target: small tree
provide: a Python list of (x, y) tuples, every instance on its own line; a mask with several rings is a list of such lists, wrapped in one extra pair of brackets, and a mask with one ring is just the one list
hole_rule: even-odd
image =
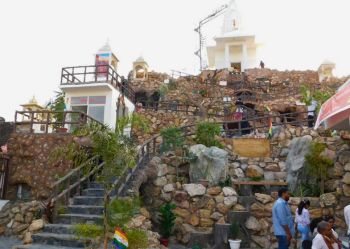
[(307, 172), (310, 176), (315, 178), (316, 182), (319, 183), (320, 189), (321, 194), (324, 194), (324, 186), (328, 176), (327, 172), (329, 168), (333, 166), (333, 161), (330, 159), (320, 154), (327, 148), (326, 144), (314, 142), (315, 143), (311, 143), (310, 148), (310, 152), (305, 156), (306, 162), (306, 166)]
[(175, 150), (183, 147), (185, 140), (184, 136), (180, 128), (175, 127), (172, 127), (168, 128), (161, 130), (161, 135), (163, 139), (163, 142), (161, 146), (161, 151), (164, 152), (172, 150)]
[(161, 226), (161, 230), (160, 232), (163, 238), (168, 239), (172, 234), (175, 223), (176, 216), (173, 212), (173, 208), (174, 210), (176, 206), (173, 204), (167, 203), (160, 207), (161, 218), (160, 220)]
[(208, 122), (202, 122), (196, 125), (196, 134), (195, 132), (196, 137), (196, 142), (200, 144), (202, 144), (208, 147), (215, 146), (222, 148), (223, 146), (216, 138), (216, 136), (220, 136), (221, 128), (219, 124), (212, 123)]
[[(63, 123), (64, 119), (64, 113), (63, 113), (66, 107), (65, 104), (65, 93), (61, 91), (55, 91), (55, 95), (56, 93), (54, 100), (50, 100), (49, 102), (46, 106), (47, 109), (54, 112), (53, 116), (56, 122), (61, 123)], [(60, 127), (60, 125), (55, 125), (53, 126), (56, 130), (56, 128)]]

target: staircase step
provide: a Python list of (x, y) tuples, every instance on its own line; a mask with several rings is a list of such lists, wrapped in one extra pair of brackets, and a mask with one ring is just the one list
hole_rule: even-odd
[(68, 212), (72, 214), (85, 214), (98, 215), (102, 215), (104, 211), (104, 207), (102, 206), (83, 205), (70, 205), (72, 206), (68, 206)]
[(103, 197), (87, 196), (77, 196), (75, 197), (74, 198), (74, 202), (73, 200), (74, 205), (92, 205), (90, 206), (99, 205), (103, 205)]
[(73, 231), (74, 225), (64, 224), (46, 224), (43, 229), (43, 232), (46, 233), (63, 234), (74, 234), (74, 229)]
[(27, 245), (22, 245), (14, 246), (13, 249), (80, 249), (83, 247), (69, 247), (57, 246), (42, 244), (29, 244)]
[(58, 216), (58, 223), (67, 224), (82, 224), (86, 223), (91, 224), (95, 224), (99, 225), (103, 223), (103, 219), (102, 215), (98, 215), (82, 214), (62, 214)]
[(103, 197), (104, 193), (104, 189), (96, 188), (90, 188), (83, 190), (83, 194), (81, 195), (86, 196), (92, 196)]
[(59, 246), (73, 247), (84, 248), (84, 243), (82, 240), (78, 240), (77, 237), (71, 234), (64, 234), (44, 233), (39, 233), (37, 234), (33, 234), (32, 237), (34, 243), (41, 244)]
[(99, 183), (93, 182), (89, 183), (88, 186), (89, 188), (104, 189), (103, 185)]

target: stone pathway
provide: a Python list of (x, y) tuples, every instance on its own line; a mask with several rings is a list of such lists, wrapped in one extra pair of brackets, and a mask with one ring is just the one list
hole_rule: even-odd
[(0, 249), (10, 249), (14, 246), (20, 244), (22, 244), (22, 241), (19, 240), (15, 237), (0, 236)]

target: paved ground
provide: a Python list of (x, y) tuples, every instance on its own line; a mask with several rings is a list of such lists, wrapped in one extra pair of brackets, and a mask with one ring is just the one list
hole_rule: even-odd
[(0, 236), (0, 249), (11, 249), (14, 245), (18, 245), (22, 244), (22, 241), (19, 240), (15, 237), (10, 237)]

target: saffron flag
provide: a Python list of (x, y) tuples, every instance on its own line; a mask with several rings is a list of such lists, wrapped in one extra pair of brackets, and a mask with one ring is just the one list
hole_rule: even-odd
[(118, 228), (116, 228), (115, 231), (113, 242), (113, 243), (116, 247), (116, 249), (127, 249), (128, 247), (128, 240), (125, 233)]

